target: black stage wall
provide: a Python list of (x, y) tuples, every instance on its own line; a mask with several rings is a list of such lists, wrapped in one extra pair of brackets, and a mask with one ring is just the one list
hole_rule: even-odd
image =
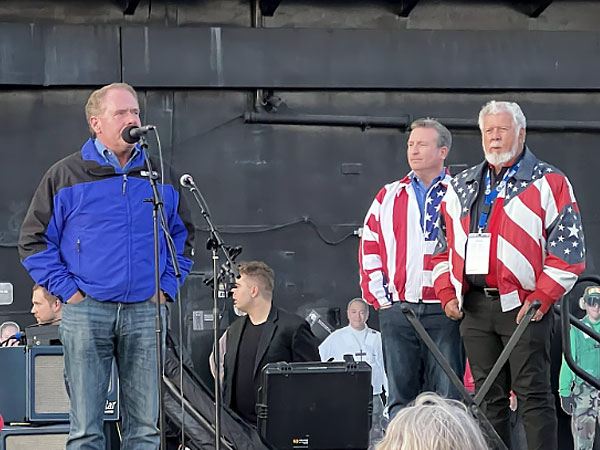
[[(0, 282), (13, 282), (15, 302), (0, 308), (0, 322), (11, 318), (26, 326), (34, 321), (29, 312), (31, 281), (19, 262), (16, 247), (19, 228), (31, 197), (44, 171), (55, 161), (78, 149), (88, 134), (82, 105), (93, 88), (115, 81), (127, 81), (138, 89), (145, 123), (158, 124), (165, 157), (179, 172), (193, 174), (227, 243), (245, 247), (241, 259), (263, 259), (273, 266), (277, 275), (275, 302), (302, 315), (312, 308), (341, 308), (359, 292), (357, 270), (357, 232), (373, 197), (381, 185), (399, 178), (409, 171), (405, 159), (406, 127), (412, 119), (428, 115), (448, 124), (455, 138), (448, 164), (476, 164), (483, 156), (475, 118), (482, 104), (493, 98), (519, 101), (529, 121), (527, 144), (541, 157), (565, 171), (571, 179), (582, 211), (588, 251), (588, 272), (597, 273), (600, 248), (596, 185), (600, 142), (600, 5), (592, 1), (404, 1), (374, 2), (342, 1), (191, 1), (56, 1), (4, 0), (0, 5), (0, 224)], [(197, 241), (194, 271), (182, 289), (186, 339), (201, 373), (208, 379), (206, 359), (210, 345), (210, 324), (200, 313), (211, 310), (211, 291), (201, 282), (213, 264), (204, 244), (208, 233), (199, 213), (195, 211)], [(260, 5), (265, 12), (280, 4), (271, 17), (261, 16)], [(377, 328), (375, 313), (369, 321)]]

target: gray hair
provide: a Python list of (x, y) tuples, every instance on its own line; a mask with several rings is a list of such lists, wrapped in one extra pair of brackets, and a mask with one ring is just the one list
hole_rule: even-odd
[(353, 303), (361, 303), (365, 308), (368, 312), (368, 303), (363, 299), (359, 297), (357, 297), (350, 300), (347, 305), (347, 309), (349, 310), (349, 309)]
[(369, 305), (363, 298), (357, 297), (350, 300), (347, 305), (347, 312), (349, 311), (351, 306), (355, 303), (359, 303), (363, 305), (366, 313), (366, 317), (368, 320), (369, 314)]
[(388, 426), (385, 437), (376, 445), (375, 450), (457, 450), (489, 450), (482, 432), (476, 422), (469, 414), (465, 405), (455, 400), (445, 399), (432, 392), (426, 392), (419, 395), (412, 405), (400, 410)]
[(483, 106), (479, 113), (478, 124), (481, 132), (483, 129), (483, 119), (487, 116), (493, 114), (508, 113), (512, 115), (513, 121), (516, 126), (517, 135), (520, 129), (526, 129), (526, 119), (519, 105), (515, 102), (499, 101), (492, 100)]
[(85, 109), (86, 118), (92, 138), (96, 138), (95, 133), (91, 127), (90, 122), (90, 117), (101, 114), (103, 107), (103, 102), (107, 92), (113, 89), (119, 89), (124, 90), (132, 94), (135, 98), (137, 103), (138, 99), (137, 94), (134, 88), (130, 85), (126, 83), (121, 83), (119, 82), (106, 85), (92, 92), (87, 101)]
[(438, 139), (437, 143), (438, 147), (447, 147), (450, 151), (452, 144), (452, 136), (449, 130), (442, 124), (438, 121), (434, 119), (430, 118), (421, 118), (412, 122), (410, 127), (411, 131), (417, 128), (431, 128), (436, 130), (438, 134)]

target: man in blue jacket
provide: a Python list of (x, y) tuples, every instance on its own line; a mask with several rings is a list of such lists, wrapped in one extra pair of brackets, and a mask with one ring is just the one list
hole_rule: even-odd
[[(157, 449), (159, 445), (155, 315), (157, 300), (162, 304), (176, 296), (177, 284), (164, 233), (160, 235), (160, 293), (155, 293), (152, 204), (144, 201), (152, 196), (142, 148), (123, 141), (121, 134), (127, 126), (140, 126), (140, 112), (136, 92), (126, 83), (114, 83), (92, 92), (86, 105), (86, 116), (92, 136), (79, 151), (54, 164), (44, 176), (34, 196), (22, 226), (19, 244), (20, 258), (35, 282), (63, 302), (63, 317), (59, 331), (64, 350), (65, 367), (71, 404), (70, 427), (67, 449), (104, 449), (103, 414), (113, 357), (117, 360), (122, 396), (122, 450)], [(165, 169), (165, 179), (159, 180), (159, 190), (163, 193), (165, 221), (174, 242), (183, 278), (192, 267), (193, 229), (186, 206), (173, 176)], [(160, 172), (156, 163), (154, 169)]]

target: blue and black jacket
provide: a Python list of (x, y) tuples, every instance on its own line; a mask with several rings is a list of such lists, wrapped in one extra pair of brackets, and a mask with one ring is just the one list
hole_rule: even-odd
[[(34, 281), (65, 302), (79, 290), (98, 300), (131, 303), (145, 301), (155, 294), (154, 261), (153, 204), (145, 201), (153, 196), (142, 152), (136, 156), (130, 170), (123, 174), (116, 173), (114, 168), (104, 161), (95, 148), (94, 141), (90, 139), (83, 146), (81, 150), (56, 163), (47, 171), (35, 193), (21, 229), (19, 251), (22, 262)], [(165, 180), (159, 180), (159, 191), (163, 191), (165, 221), (174, 241), (183, 279), (191, 268), (194, 231), (187, 206), (172, 173), (165, 173)], [(174, 299), (177, 283), (162, 227), (160, 233), (160, 259), (161, 289)], [(154, 171), (159, 166), (153, 163)]]

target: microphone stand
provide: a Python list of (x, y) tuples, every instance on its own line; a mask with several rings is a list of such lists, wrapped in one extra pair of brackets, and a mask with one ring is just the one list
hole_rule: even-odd
[[(230, 248), (226, 246), (219, 233), (213, 223), (205, 201), (201, 193), (190, 176), (186, 182), (181, 181), (183, 185), (188, 188), (193, 195), (209, 228), (210, 233), (210, 237), (207, 241), (207, 250), (212, 251), (213, 269), (213, 322), (214, 328), (213, 332), (214, 348), (213, 352), (215, 369), (215, 380), (214, 384), (215, 394), (215, 450), (220, 450), (221, 438), (221, 416), (222, 404), (221, 381), (221, 372), (219, 338), (219, 310), (218, 306), (219, 290), (219, 278), (240, 278), (239, 271), (234, 261), (235, 256), (241, 252), (241, 248), (237, 247), (235, 252), (231, 252)], [(217, 268), (219, 257), (218, 252), (221, 248), (227, 262), (222, 265), (222, 269), (219, 273)], [(237, 253), (233, 258), (231, 253)]]
[[(166, 450), (165, 425), (165, 421), (163, 403), (163, 389), (162, 385), (163, 363), (163, 354), (162, 350), (163, 334), (161, 306), (160, 273), (159, 219), (161, 221), (165, 235), (168, 236), (168, 228), (164, 216), (163, 209), (164, 203), (158, 190), (157, 181), (159, 177), (158, 173), (154, 172), (148, 152), (148, 145), (145, 137), (140, 137), (140, 145), (144, 157), (149, 180), (153, 194), (152, 198), (143, 201), (153, 203), (154, 248), (156, 307), (155, 325), (156, 337), (157, 363), (158, 400), (159, 414), (160, 446), (160, 450)], [(177, 280), (181, 280), (181, 275), (176, 252), (170, 237), (165, 239), (170, 252), (175, 274)]]

